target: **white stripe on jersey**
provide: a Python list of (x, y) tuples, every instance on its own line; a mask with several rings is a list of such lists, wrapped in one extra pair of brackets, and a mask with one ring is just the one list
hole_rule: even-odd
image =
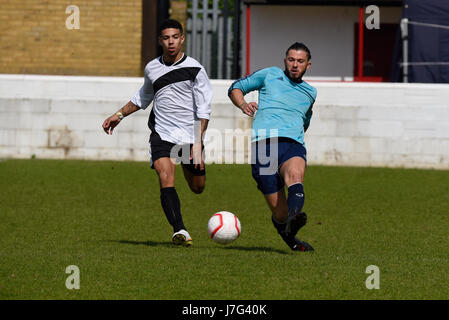
[(131, 100), (131, 102), (142, 109), (146, 109), (153, 100), (153, 108), (150, 115), (148, 124), (150, 129), (160, 135), (161, 139), (167, 141), (177, 144), (183, 144), (194, 143), (195, 139), (194, 134), (194, 121), (200, 119), (209, 119), (211, 111), (212, 87), (206, 72), (202, 65), (194, 59), (188, 56), (184, 55), (180, 60), (172, 65), (165, 65), (161, 56), (149, 62), (145, 68), (144, 84)]

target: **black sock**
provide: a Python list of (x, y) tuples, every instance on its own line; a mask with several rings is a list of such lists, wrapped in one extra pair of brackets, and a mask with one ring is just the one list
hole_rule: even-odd
[(174, 232), (177, 232), (182, 229), (185, 229), (182, 218), (180, 207), (180, 203), (179, 198), (176, 191), (174, 187), (170, 187), (166, 188), (160, 188), (161, 194), (160, 198), (161, 200), (161, 204), (165, 214), (168, 221), (173, 227)]
[(302, 209), (304, 204), (305, 198), (304, 189), (303, 191), (303, 186), (301, 183), (297, 183), (288, 187), (288, 193), (287, 202), (290, 214), (293, 212), (301, 212)]
[(282, 223), (278, 221), (273, 217), (275, 216), (272, 216), (272, 222), (274, 226), (275, 227), (279, 234), (284, 232), (286, 224), (286, 222), (282, 222)]
[(272, 215), (272, 222), (278, 233), (286, 244), (287, 244), (290, 248), (294, 246), (296, 243), (293, 236), (286, 236), (285, 233), (285, 229), (286, 223), (284, 222), (282, 223), (278, 222)]

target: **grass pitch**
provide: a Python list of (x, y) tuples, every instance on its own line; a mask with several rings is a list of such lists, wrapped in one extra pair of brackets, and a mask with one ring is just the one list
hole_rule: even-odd
[[(269, 211), (251, 176), (249, 165), (207, 165), (207, 187), (201, 196), (190, 192), (178, 166), (177, 187), (185, 223), (195, 243), (192, 248), (176, 247), (171, 244), (172, 231), (161, 208), (156, 174), (147, 163), (31, 160), (7, 160), (0, 163), (0, 299), (251, 299), (447, 299), (449, 295), (449, 249), (449, 171), (309, 166), (305, 177), (306, 211), (309, 218), (308, 224), (300, 231), (300, 238), (310, 242), (316, 251), (312, 253), (291, 252), (281, 240), (271, 223)], [(221, 209), (236, 213), (243, 224), (241, 237), (231, 245), (223, 246), (214, 243), (207, 236), (207, 222), (210, 216)], [(68, 290), (65, 285), (68, 275), (65, 271), (68, 265), (76, 265), (80, 271), (80, 290)], [(368, 276), (365, 269), (371, 265), (378, 266), (380, 273), (380, 289), (367, 289), (365, 283)]]

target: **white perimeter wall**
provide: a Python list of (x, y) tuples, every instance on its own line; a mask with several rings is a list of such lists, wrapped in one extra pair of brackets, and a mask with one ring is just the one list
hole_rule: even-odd
[[(311, 82), (319, 90), (311, 125), (306, 135), (309, 164), (406, 167), (449, 169), (449, 85), (365, 83), (333, 83)], [(150, 109), (139, 111), (122, 121), (112, 136), (105, 135), (101, 127), (103, 120), (124, 105), (143, 83), (141, 78), (68, 77), (56, 76), (0, 75), (0, 158), (39, 158), (148, 161), (148, 132), (147, 121)], [(251, 120), (230, 104), (227, 95), (227, 90), (232, 81), (213, 80), (214, 96), (206, 146), (207, 163), (249, 163), (248, 137)], [(251, 93), (247, 99), (257, 101), (257, 94)]]
[[(359, 21), (359, 7), (337, 6), (288, 6), (252, 5), (251, 9), (250, 66), (250, 73), (268, 66), (278, 66), (284, 69), (283, 61), (286, 49), (296, 41), (305, 43), (311, 51), (312, 57), (312, 66), (307, 73), (307, 77), (353, 77), (354, 55), (354, 24)], [(402, 7), (380, 7), (380, 23), (400, 23)]]

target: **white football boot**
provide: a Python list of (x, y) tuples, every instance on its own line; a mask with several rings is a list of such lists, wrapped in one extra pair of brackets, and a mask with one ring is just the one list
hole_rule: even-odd
[(183, 229), (181, 229), (181, 230), (173, 234), (172, 238), (172, 242), (176, 245), (180, 245), (185, 246), (187, 247), (192, 245), (192, 239), (187, 231)]

